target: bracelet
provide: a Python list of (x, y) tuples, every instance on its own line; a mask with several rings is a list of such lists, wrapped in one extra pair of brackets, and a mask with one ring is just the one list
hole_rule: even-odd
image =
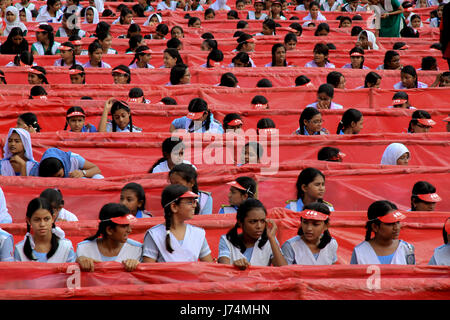
[(83, 175), (85, 178), (87, 174), (86, 170), (82, 170)]

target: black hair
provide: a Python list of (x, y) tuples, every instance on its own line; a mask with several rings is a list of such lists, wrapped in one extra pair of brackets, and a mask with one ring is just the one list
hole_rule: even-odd
[[(307, 185), (314, 181), (316, 177), (320, 175), (325, 181), (325, 175), (319, 170), (315, 168), (311, 167), (306, 167), (308, 168), (303, 169), (298, 176), (296, 184), (297, 194), (297, 199), (304, 199), (304, 192), (302, 189), (302, 185)], [(323, 202), (323, 199), (318, 199), (317, 201), (319, 202)]]
[[(275, 43), (272, 47), (272, 52), (271, 50), (272, 56), (272, 66), (275, 66), (276, 62), (275, 54), (279, 47), (280, 48), (284, 48), (285, 53), (286, 51), (286, 47), (281, 43)], [(286, 58), (285, 57), (283, 64), (283, 66), (287, 66)]]
[(261, 95), (257, 95), (253, 97), (251, 101), (251, 104), (268, 104), (268, 102), (267, 98)]
[[(168, 175), (169, 177), (173, 174), (175, 173), (188, 183), (193, 183), (192, 189), (192, 193), (193, 192), (197, 194), (200, 192), (199, 191), (197, 180), (198, 175), (196, 170), (193, 165), (186, 163), (180, 163), (182, 164), (177, 164), (169, 171)], [(194, 212), (196, 215), (199, 214), (200, 210), (200, 206), (198, 205), (197, 205)]]
[(236, 77), (233, 73), (229, 72), (222, 74), (219, 86), (234, 87), (236, 87), (238, 83), (238, 81)]
[(302, 86), (306, 84), (311, 82), (311, 81), (308, 77), (304, 75), (299, 75), (301, 76), (296, 77), (295, 82), (295, 86)]
[[(204, 99), (200, 98), (193, 98), (189, 103), (188, 107), (188, 111), (191, 112), (207, 112), (207, 116), (205, 121), (204, 126), (206, 132), (209, 131), (210, 126), (211, 122), (211, 110), (208, 109), (208, 107), (207, 103)], [(189, 124), (188, 132), (193, 132), (194, 128), (194, 122), (196, 121), (191, 121), (190, 126)]]
[[(129, 65), (131, 66), (133, 64), (137, 61), (139, 61), (140, 57), (145, 56), (143, 55), (147, 54), (142, 52), (151, 49), (147, 46), (140, 46), (136, 48), (134, 57), (132, 61), (131, 61)], [(144, 67), (147, 68), (147, 65)]]
[(262, 79), (261, 79), (257, 82), (256, 87), (261, 87), (259, 88), (266, 87), (273, 87), (273, 85), (271, 81), (268, 79), (264, 78)]
[(381, 81), (382, 77), (379, 74), (373, 71), (370, 71), (365, 77), (364, 84), (364, 88), (368, 88), (368, 85), (369, 83), (375, 85), (379, 78)]
[(237, 30), (233, 35), (233, 38), (237, 38), (241, 36), (243, 34), (244, 34), (246, 33), (241, 30)]
[(144, 96), (144, 94), (143, 90), (139, 87), (134, 87), (129, 90), (128, 97), (131, 98), (139, 98)]
[(110, 9), (105, 9), (102, 13), (102, 17), (114, 17), (116, 16), (114, 12)]
[(52, 177), (62, 169), (64, 170), (64, 167), (62, 162), (58, 159), (53, 157), (48, 157), (50, 158), (46, 158), (40, 162), (39, 167), (38, 166), (39, 170), (38, 176), (41, 177)]
[(372, 229), (372, 224), (380, 225), (381, 221), (376, 219), (385, 215), (394, 210), (398, 209), (395, 204), (387, 200), (380, 200), (372, 203), (369, 207), (367, 212), (368, 220), (365, 227), (366, 229), (365, 241), (369, 241), (371, 239)]
[(139, 32), (140, 34), (141, 30), (141, 29), (139, 25), (135, 23), (131, 23), (133, 24), (130, 24), (127, 30), (127, 33), (126, 38), (130, 38), (132, 36), (129, 34)]
[(68, 120), (67, 116), (72, 113), (75, 112), (80, 112), (85, 115), (85, 112), (82, 107), (78, 106), (73, 106), (69, 108), (66, 113), (66, 123), (64, 129), (65, 130), (67, 129), (68, 125)]
[(335, 45), (332, 43), (326, 43), (326, 47), (327, 46), (329, 50), (336, 50), (337, 49)]
[(161, 24), (158, 24), (155, 30), (164, 35), (164, 36), (168, 34), (169, 33), (169, 29), (167, 25), (163, 23), (159, 23)]
[(112, 38), (112, 36), (109, 30), (108, 31), (100, 32), (96, 34), (97, 39), (95, 40), (100, 41), (104, 41), (107, 37), (111, 36)]
[(418, 86), (418, 78), (417, 73), (414, 67), (410, 65), (406, 65), (401, 69), (401, 73), (408, 74), (415, 78), (415, 84), (414, 88), (417, 88)]
[(240, 61), (246, 66), (244, 67), (251, 67), (250, 59), (248, 54), (245, 52), (238, 52), (235, 57), (232, 58), (232, 62), (235, 63), (235, 61), (239, 60)]
[(140, 184), (133, 182), (129, 182), (131, 183), (127, 183), (121, 190), (121, 192), (123, 192), (127, 190), (130, 190), (134, 192), (138, 200), (138, 201), (142, 201), (142, 205), (137, 209), (143, 211), (145, 210), (146, 202), (146, 198), (145, 191), (141, 184)]
[[(53, 209), (51, 205), (47, 199), (38, 197), (31, 200), (28, 204), (26, 213), (26, 217), (31, 220), (32, 216), (37, 210), (42, 209), (47, 210), (53, 217)], [(51, 246), (49, 251), (46, 256), (48, 260), (55, 254), (59, 246), (59, 237), (52, 233), (51, 241), (50, 242)], [(36, 261), (37, 259), (33, 256), (31, 244), (29, 237), (26, 238), (23, 249), (25, 255), (29, 260)], [(31, 229), (30, 225), (27, 221), (27, 232), (29, 233)], [(53, 223), (53, 229), (55, 226), (54, 221)]]
[(353, 108), (349, 108), (344, 112), (336, 130), (336, 134), (339, 134), (341, 130), (345, 130), (346, 128), (350, 127), (353, 122), (357, 123), (358, 122), (362, 119), (363, 115), (359, 110)]
[(213, 67), (214, 66), (210, 63), (211, 61), (218, 62), (222, 62), (224, 58), (223, 52), (222, 51), (217, 49), (212, 49), (214, 50), (211, 50), (207, 57), (207, 61), (206, 64), (207, 68)]
[(419, 38), (419, 32), (415, 30), (412, 27), (406, 26), (400, 31), (400, 36), (406, 38)]
[(64, 205), (64, 202), (62, 194), (60, 190), (56, 188), (48, 188), (44, 190), (43, 190), (39, 196), (41, 198), (45, 198), (51, 205), (54, 210), (53, 209), (55, 216), (58, 212), (54, 211), (59, 208), (59, 207)]
[(38, 96), (47, 96), (47, 92), (46, 91), (42, 86), (36, 85), (30, 89), (30, 92), (29, 99), (33, 99), (33, 97)]
[(337, 71), (332, 71), (328, 73), (326, 79), (327, 83), (331, 85), (335, 88), (337, 88), (339, 85), (341, 77), (343, 77), (343, 74)]
[(316, 43), (313, 50), (314, 53), (322, 54), (326, 57), (325, 60), (329, 62), (328, 56), (329, 54), (329, 49), (327, 45), (323, 43)]
[(320, 23), (317, 27), (314, 33), (315, 36), (318, 36), (318, 33), (323, 30), (327, 31), (328, 34), (330, 32), (330, 28), (328, 24), (326, 23)]
[(40, 32), (44, 32), (46, 33), (48, 37), (49, 43), (48, 49), (44, 52), (44, 55), (53, 55), (52, 48), (54, 44), (54, 31), (52, 26), (47, 24), (41, 24), (37, 27), (40, 29)]
[(178, 49), (174, 48), (167, 48), (162, 52), (169, 54), (172, 58), (177, 59), (176, 64), (184, 65), (183, 59), (179, 53)]
[(303, 31), (303, 28), (300, 23), (294, 22), (289, 25), (290, 28), (294, 29), (300, 33), (299, 36), (301, 36)]
[[(244, 253), (246, 249), (247, 249), (242, 237), (238, 235), (238, 228), (244, 224), (244, 221), (248, 213), (249, 212), (254, 209), (262, 209), (267, 217), (267, 211), (262, 202), (256, 199), (249, 198), (242, 203), (237, 210), (236, 219), (237, 221), (234, 227), (227, 232), (226, 237), (234, 246), (240, 249), (241, 253)], [(266, 231), (267, 226), (261, 235), (261, 239), (259, 242), (258, 246), (260, 249), (267, 243), (268, 239)]]
[(442, 51), (442, 44), (438, 42), (437, 43), (433, 43), (430, 47), (430, 49), (435, 49), (441, 51)]
[(232, 128), (230, 127), (229, 126), (229, 122), (233, 121), (234, 120), (238, 119), (242, 121), (242, 118), (240, 114), (236, 113), (230, 113), (226, 114), (223, 120), (223, 129), (226, 130)]
[(248, 27), (248, 22), (243, 20), (242, 20), (238, 21), (238, 22), (236, 26), (236, 29), (242, 29), (246, 28), (247, 25)]
[(82, 66), (78, 64), (76, 64), (72, 65), (69, 69), (69, 70), (73, 69), (74, 70), (78, 70), (83, 71), (79, 74), (82, 76), (83, 76), (83, 84), (85, 84), (85, 71), (83, 67), (84, 66)]
[(122, 25), (124, 21), (122, 20), (127, 16), (125, 15), (132, 14), (133, 14), (132, 10), (125, 6), (126, 7), (124, 7), (120, 10), (120, 14), (119, 23)]
[(229, 10), (227, 13), (227, 17), (231, 17), (237, 20), (238, 18), (239, 20), (239, 15), (237, 11), (235, 10)]
[(235, 179), (235, 181), (240, 185), (246, 189), (246, 190), (235, 188), (237, 191), (243, 195), (247, 195), (249, 197), (247, 198), (252, 198), (257, 199), (257, 183), (253, 178), (246, 176), (241, 176)]
[(269, 29), (273, 30), (273, 34), (276, 35), (276, 25), (275, 21), (269, 18), (267, 18), (263, 21), (263, 25), (266, 25)]
[(183, 35), (184, 33), (184, 31), (182, 27), (177, 25), (175, 26), (173, 26), (170, 31), (172, 37), (172, 33), (174, 29), (179, 29)]
[(312, 119), (315, 115), (320, 114), (321, 114), (319, 110), (313, 107), (306, 107), (302, 112), (299, 119), (299, 127), (300, 135), (304, 135), (305, 130), (305, 126), (304, 122), (305, 120), (308, 121)]
[(206, 32), (202, 34), (201, 37), (201, 38), (206, 40), (209, 39), (214, 39), (214, 35), (210, 32)]
[(166, 105), (177, 105), (177, 102), (174, 98), (170, 97), (165, 97), (161, 99), (161, 102), (165, 104)]
[(346, 16), (341, 16), (340, 19), (336, 19), (340, 21), (339, 23), (339, 27), (340, 29), (344, 21), (350, 21), (348, 22), (352, 23), (352, 19), (350, 17)]
[(257, 161), (258, 164), (264, 153), (264, 150), (261, 144), (257, 142), (253, 141), (249, 141), (251, 142), (246, 143), (243, 148), (242, 151), (245, 156), (245, 150), (247, 147), (250, 152), (250, 148), (256, 153)]
[(160, 159), (155, 162), (148, 172), (152, 173), (155, 167), (159, 165), (161, 163), (168, 160), (168, 159), (171, 155), (172, 151), (177, 147), (177, 151), (179, 149), (184, 149), (185, 146), (181, 139), (173, 136), (165, 139), (162, 144), (161, 150), (163, 155)]
[(171, 68), (170, 75), (170, 82), (172, 85), (176, 85), (180, 84), (181, 80), (181, 78), (183, 78), (186, 72), (187, 69), (188, 71), (188, 66), (184, 64), (177, 64)]
[(353, 26), (351, 30), (351, 36), (358, 36), (363, 30), (361, 26)]
[(44, 67), (38, 66), (33, 66), (30, 68), (38, 71), (42, 73), (41, 74), (37, 74), (37, 77), (42, 80), (43, 83), (48, 84), (48, 82), (46, 76), (46, 71)]
[(321, 84), (318, 89), (317, 94), (324, 93), (329, 97), (332, 99), (334, 96), (334, 90), (333, 86), (327, 83), (323, 84)]
[(421, 69), (424, 70), (434, 70), (431, 68), (437, 66), (437, 61), (435, 57), (431, 56), (425, 56), (427, 57), (423, 57), (421, 63)]
[(129, 113), (129, 120), (130, 132), (134, 131), (133, 130), (132, 118), (131, 111), (127, 103), (123, 101), (118, 101), (116, 100), (113, 104), (111, 108), (112, 124), (112, 132), (116, 132), (117, 128), (117, 125), (115, 121), (114, 120), (114, 116), (115, 112), (121, 109), (122, 109)]
[(412, 118), (409, 123), (408, 128), (408, 132), (411, 133), (413, 132), (412, 125), (416, 125), (418, 124), (418, 120), (416, 119), (431, 119), (431, 116), (428, 111), (424, 110), (415, 110), (412, 114), (411, 116)]
[[(1, 44), (0, 49), (0, 53), (3, 54), (19, 54), (24, 51), (28, 51), (29, 46), (28, 42), (25, 38), (24, 34), (20, 27), (15, 27), (13, 28), (12, 28), (5, 42)], [(22, 36), (23, 40), (22, 41), (18, 47), (15, 46), (13, 42), (13, 38), (17, 36)]]
[(204, 17), (205, 17), (211, 13), (215, 16), (215, 11), (211, 8), (207, 8), (204, 12)]
[[(88, 52), (89, 54), (93, 54), (96, 50), (100, 49), (103, 50), (101, 44), (97, 41), (99, 40), (95, 40), (89, 44), (88, 48)], [(98, 67), (101, 67), (101, 60), (98, 64)]]
[(30, 112), (29, 112), (19, 115), (19, 117), (27, 126), (31, 126), (38, 132), (42, 131), (41, 130), (41, 127), (39, 126), (37, 117), (34, 113)]
[(318, 158), (318, 160), (323, 161), (338, 162), (337, 156), (338, 157), (340, 151), (338, 148), (332, 147), (324, 147), (320, 149), (317, 156)]
[(257, 132), (259, 133), (260, 128), (261, 129), (276, 128), (274, 121), (270, 118), (263, 118), (259, 120), (258, 119), (257, 126)]
[(85, 241), (92, 241), (100, 237), (107, 238), (107, 227), (115, 228), (119, 225), (110, 220), (111, 218), (120, 217), (125, 216), (123, 215), (129, 214), (130, 211), (125, 205), (117, 203), (108, 203), (103, 205), (99, 213), (99, 220), (100, 220), (96, 234), (85, 239)]
[(146, 17), (145, 12), (145, 10), (142, 5), (138, 4), (134, 4), (132, 7), (132, 11), (134, 11), (136, 13), (137, 17)]
[(142, 41), (144, 37), (140, 34), (136, 35), (134, 35), (129, 38), (128, 42), (129, 46), (125, 52), (134, 51)]
[[(329, 217), (331, 213), (328, 206), (321, 202), (314, 202), (304, 206), (303, 210), (312, 210), (328, 215)], [(318, 249), (322, 249), (325, 248), (332, 239), (331, 235), (328, 229), (324, 231), (322, 237), (321, 235), (320, 241), (318, 245)], [(301, 236), (303, 235), (303, 230), (301, 226), (300, 224), (300, 226), (297, 233), (300, 237)], [(327, 218), (324, 222), (327, 226), (329, 223), (329, 218)], [(303, 218), (300, 219), (303, 220)]]
[(423, 194), (431, 194), (436, 192), (436, 188), (430, 183), (426, 181), (419, 181), (414, 184), (414, 185), (412, 189), (411, 202), (411, 211), (417, 211), (415, 205), (416, 202), (424, 202), (418, 196), (418, 195)]
[[(64, 20), (73, 19), (71, 22), (74, 27), (71, 29), (66, 30), (67, 34), (73, 35), (78, 35), (80, 30), (77, 26), (78, 26), (79, 17), (76, 14), (75, 10), (71, 11), (73, 12), (66, 11), (62, 16), (61, 20)], [(68, 8), (64, 9), (67, 10)]]
[(352, 17), (352, 21), (362, 21), (363, 19), (361, 15), (357, 14)]
[(391, 62), (393, 57), (398, 56), (399, 56), (399, 53), (396, 51), (392, 50), (388, 50), (385, 52), (384, 61), (383, 59), (384, 65), (385, 70), (387, 65), (387, 64)]
[(128, 76), (127, 83), (130, 83), (131, 81), (131, 73), (130, 69), (126, 66), (122, 64), (121, 64), (117, 66), (112, 69), (112, 72), (113, 74), (115, 70), (121, 70), (125, 72), (126, 72), (127, 76)]
[(97, 36), (102, 33), (109, 33), (109, 31), (111, 27), (108, 23), (104, 21), (100, 21), (97, 25), (95, 31), (94, 36), (98, 37)]
[[(73, 44), (69, 41), (62, 43), (62, 46), (65, 46), (71, 48), (72, 54), (72, 65), (70, 66), (74, 66), (76, 63), (76, 59), (75, 48)], [(65, 64), (64, 60), (62, 58), (61, 60), (61, 66), (64, 66)]]
[(196, 17), (190, 17), (188, 21), (188, 27), (192, 27), (195, 22), (199, 21), (201, 22), (200, 18)]
[(362, 61), (360, 65), (359, 69), (363, 69), (364, 65), (365, 58), (364, 55), (365, 54), (364, 49), (358, 46), (356, 46), (351, 49), (349, 53), (351, 57), (352, 52), (353, 53), (358, 53), (363, 55), (362, 57)]
[(295, 41), (296, 43), (298, 42), (297, 37), (295, 34), (295, 33), (290, 32), (286, 34), (284, 38), (284, 43), (286, 44), (290, 41)]
[(172, 38), (168, 40), (166, 44), (167, 48), (173, 48), (178, 49), (178, 48), (182, 43), (180, 39), (176, 38)]
[(242, 33), (238, 38), (237, 40), (236, 40), (238, 44), (236, 48), (237, 51), (240, 51), (242, 49), (243, 45), (247, 43), (247, 41), (253, 38), (254, 37), (249, 34), (245, 33)]
[(14, 63), (16, 66), (20, 66), (21, 64), (22, 63), (29, 66), (32, 66), (34, 61), (34, 55), (29, 51), (22, 51), (22, 52), (14, 57)]

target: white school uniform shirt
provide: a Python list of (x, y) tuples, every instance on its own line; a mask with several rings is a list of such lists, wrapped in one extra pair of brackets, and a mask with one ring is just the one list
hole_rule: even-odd
[(14, 261), (13, 254), (13, 236), (7, 232), (1, 229), (0, 230), (0, 261), (7, 261), (11, 262)]
[[(377, 255), (368, 241), (364, 241), (356, 246), (353, 251), (353, 255), (355, 259), (354, 264), (380, 264), (380, 261)], [(399, 240), (399, 245), (394, 253), (390, 264), (406, 265), (407, 264), (415, 264), (414, 246), (402, 240)]]
[(195, 127), (194, 125), (194, 129), (193, 131), (189, 131), (190, 124), (194, 121), (190, 119), (185, 116), (178, 118), (174, 119), (172, 123), (175, 128), (178, 129), (185, 129), (187, 133), (188, 132), (192, 132), (205, 133), (205, 132), (212, 133), (216, 133), (220, 134), (224, 133), (223, 128), (221, 123), (215, 119), (214, 118), (212, 112), (211, 114), (211, 118), (209, 130), (207, 132), (204, 126), (204, 122), (203, 122), (201, 127)]
[(10, 128), (8, 134), (6, 138), (6, 142), (3, 149), (4, 158), (0, 162), (0, 174), (3, 176), (16, 176), (17, 174), (14, 170), (9, 160), (13, 156), (9, 148), (8, 140), (13, 133), (17, 133), (21, 139), (25, 152), (24, 156), (29, 160), (26, 163), (26, 170), (27, 176), (31, 175), (32, 169), (39, 164), (36, 160), (34, 160), (31, 140), (29, 132), (23, 129), (19, 128)]
[(321, 5), (323, 11), (328, 11), (326, 12), (332, 11), (336, 11), (339, 5), (341, 5), (344, 3), (340, 0), (337, 1), (336, 0), (331, 9), (327, 1), (323, 1)]
[[(75, 262), (75, 255), (71, 241), (67, 239), (58, 239), (59, 244), (58, 248), (55, 253), (51, 258), (47, 260), (47, 263), (58, 263)], [(25, 255), (23, 250), (25, 242), (25, 238), (15, 246), (14, 257), (16, 261), (33, 261), (28, 259)], [(29, 235), (31, 244), (31, 248), (32, 248), (34, 252), (34, 242), (31, 235)]]
[[(133, 64), (129, 66), (129, 69), (142, 69), (139, 67), (137, 66), (137, 62), (133, 63)], [(149, 64), (147, 64), (147, 69), (155, 69), (155, 67), (153, 65)], [(144, 69), (146, 68), (141, 68), (143, 69)]]
[(309, 14), (302, 19), (302, 20), (309, 21), (323, 21), (327, 20), (325, 16), (324, 16), (319, 10), (318, 15), (316, 20), (313, 20), (310, 13), (307, 13)]
[[(305, 67), (315, 67), (319, 68), (320, 67), (316, 64), (314, 60), (311, 61), (305, 64)], [(324, 66), (326, 68), (335, 68), (335, 65), (329, 62), (326, 62)]]
[(143, 256), (154, 258), (154, 256), (151, 249), (155, 249), (151, 242), (156, 246), (158, 258), (157, 259), (158, 262), (196, 262), (200, 258), (204, 257), (211, 253), (206, 241), (204, 229), (188, 224), (186, 226), (186, 232), (182, 244), (178, 241), (172, 233), (170, 233), (170, 241), (173, 252), (169, 253), (166, 248), (166, 228), (164, 224), (160, 224), (153, 227), (148, 230), (144, 238), (143, 251)]
[[(343, 66), (341, 67), (343, 68), (347, 68), (352, 69), (352, 64), (350, 63), (348, 63)], [(370, 69), (366, 66), (364, 64), (362, 69)]]
[(156, 10), (159, 11), (159, 10), (163, 11), (166, 10), (170, 10), (175, 11), (177, 7), (177, 1), (170, 1), (170, 6), (168, 6), (164, 1), (160, 1), (162, 2), (158, 3)]
[(310, 249), (299, 235), (289, 239), (284, 243), (282, 247), (282, 251), (288, 264), (309, 265), (330, 265), (334, 264), (337, 260), (337, 253), (338, 245), (335, 239), (333, 237), (331, 240), (318, 254), (313, 254)]
[(19, 11), (23, 9), (24, 8), (25, 8), (31, 11), (34, 10), (35, 10), (35, 4), (34, 4), (31, 2), (30, 1), (26, 7), (25, 7), (19, 2), (14, 5)]
[[(166, 160), (157, 165), (152, 171), (152, 173), (166, 172), (170, 172), (170, 168), (168, 166), (167, 160)], [(198, 169), (187, 160), (183, 160), (182, 164), (183, 163), (192, 165), (196, 170)]]
[(50, 16), (49, 11), (48, 13), (47, 8), (45, 4), (45, 8), (39, 11), (39, 13), (35, 21), (38, 22), (57, 23), (61, 22), (60, 21), (60, 19), (63, 14), (64, 13), (60, 10), (57, 11), (55, 15), (55, 17)]
[[(57, 33), (58, 35), (55, 34), (55, 36), (62, 37), (69, 37), (66, 31), (63, 27), (60, 27), (57, 31)], [(86, 32), (83, 30), (79, 29), (78, 34), (76, 34), (80, 37), (84, 37), (86, 36)]]
[(76, 215), (69, 211), (64, 208), (63, 208), (59, 211), (57, 221), (61, 220), (70, 221), (78, 221), (78, 219), (76, 216)]
[(12, 218), (8, 211), (6, 200), (2, 189), (0, 186), (0, 224), (5, 223), (12, 223)]
[[(42, 43), (38, 42), (34, 42), (36, 43), (33, 43), (31, 48), (30, 51), (33, 51), (33, 48), (37, 53), (39, 55), (45, 55), (45, 51), (43, 46)], [(53, 46), (51, 48), (52, 55), (55, 55), (58, 49), (61, 45), (60, 43), (55, 41), (53, 44)]]
[[(71, 65), (62, 65), (62, 63), (63, 59), (57, 59), (59, 60), (55, 60), (54, 65), (55, 66), (71, 67)], [(76, 60), (75, 59), (75, 64), (83, 65), (82, 64), (82, 63)]]
[(248, 14), (247, 19), (250, 20), (264, 20), (268, 17), (267, 14), (264, 13), (263, 12), (259, 18), (256, 18), (255, 13), (254, 11), (248, 11)]
[[(330, 109), (343, 109), (343, 106), (333, 102), (333, 100), (330, 105)], [(313, 107), (317, 109), (317, 106), (318, 102), (314, 102), (314, 103), (308, 105), (305, 107)]]
[[(401, 81), (397, 83), (393, 85), (393, 88), (398, 90), (401, 89), (399, 90), (409, 89), (405, 87)], [(428, 85), (422, 82), (418, 81), (417, 84), (417, 88), (427, 88), (428, 86)]]
[(132, 239), (128, 239), (123, 245), (118, 255), (112, 259), (107, 259), (111, 257), (106, 257), (102, 255), (98, 248), (97, 239), (92, 240), (87, 240), (80, 242), (77, 246), (77, 258), (82, 256), (100, 261), (112, 261), (121, 262), (125, 260), (132, 259), (142, 261), (142, 244)]
[(429, 265), (441, 265), (450, 266), (450, 244), (445, 244), (435, 248), (434, 253), (429, 263)]
[[(251, 258), (249, 262), (251, 265), (262, 266), (269, 266), (273, 257), (273, 252), (269, 240), (267, 240), (263, 247), (259, 249), (259, 243), (261, 240), (261, 236), (255, 243), (252, 251)], [(226, 237), (226, 235), (222, 235), (219, 241), (223, 244), (228, 248), (228, 252), (219, 251), (218, 258), (222, 257), (226, 257), (230, 259), (232, 265), (234, 261), (245, 258), (244, 259), (248, 260), (244, 255), (239, 248), (233, 245)]]
[[(114, 132), (131, 132), (130, 130), (130, 124), (128, 124), (123, 130), (116, 126), (116, 131)], [(112, 122), (110, 121), (109, 120), (106, 124), (106, 132), (113, 132), (112, 126)], [(142, 132), (142, 129), (133, 125), (133, 130), (132, 132)]]

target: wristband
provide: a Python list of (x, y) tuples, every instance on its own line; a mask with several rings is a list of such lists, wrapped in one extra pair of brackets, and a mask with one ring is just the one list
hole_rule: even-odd
[(85, 178), (87, 174), (86, 170), (82, 170), (83, 175)]

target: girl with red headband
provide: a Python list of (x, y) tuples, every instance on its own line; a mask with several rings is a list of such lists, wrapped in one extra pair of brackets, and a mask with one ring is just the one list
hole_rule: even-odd
[(77, 106), (73, 106), (68, 109), (66, 115), (66, 123), (64, 129), (66, 131), (68, 126), (69, 127), (71, 132), (97, 132), (97, 130), (95, 126), (91, 124), (86, 123), (86, 116), (85, 112), (81, 107)]
[(410, 211), (434, 211), (435, 209), (436, 203), (442, 200), (440, 196), (436, 192), (436, 188), (430, 183), (426, 181), (419, 181), (414, 184), (412, 191), (411, 200), (411, 207)]
[(218, 213), (220, 214), (229, 213), (236, 213), (239, 206), (246, 200), (250, 198), (257, 198), (257, 184), (255, 180), (249, 177), (244, 176), (236, 178), (234, 181), (226, 183), (230, 186), (230, 190), (228, 196), (229, 205), (222, 205)]
[(366, 66), (364, 66), (364, 51), (365, 50), (360, 47), (355, 47), (351, 49), (349, 53), (351, 62), (344, 65), (342, 68), (361, 69), (370, 69)]

